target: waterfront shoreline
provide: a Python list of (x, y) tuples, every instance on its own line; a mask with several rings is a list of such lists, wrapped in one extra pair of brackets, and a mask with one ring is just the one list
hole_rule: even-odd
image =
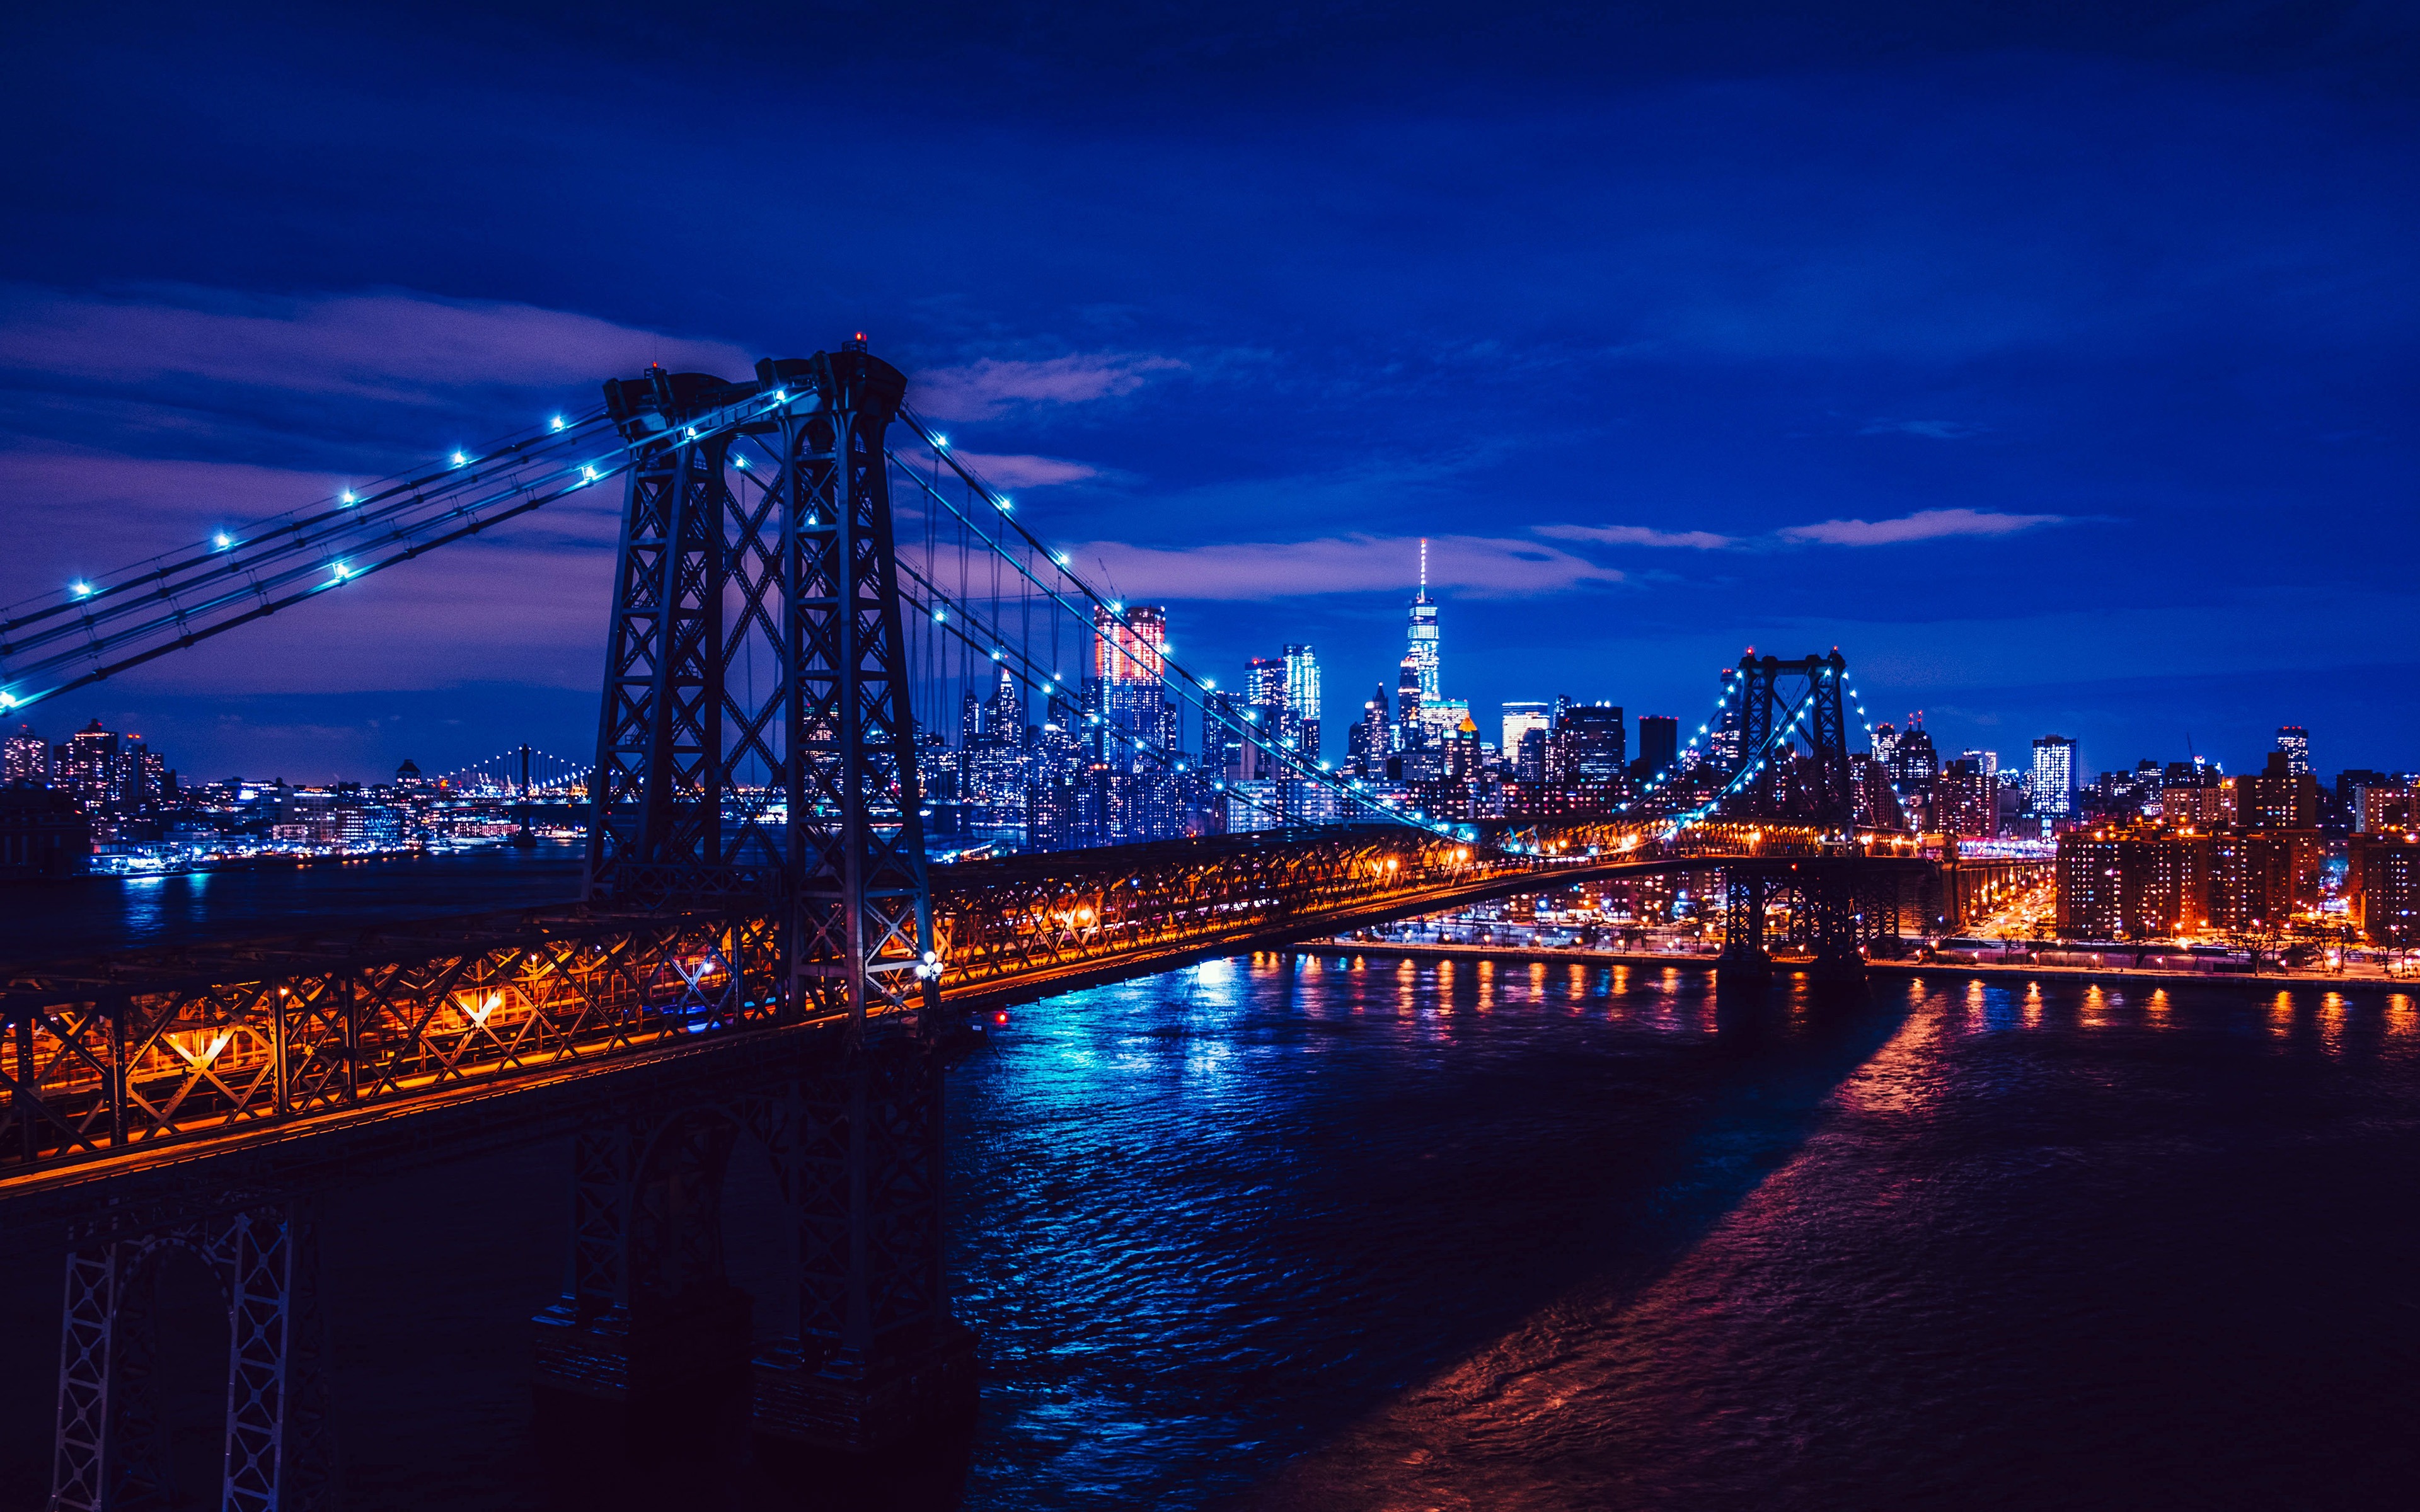
[[(2142, 983), (2160, 986), (2200, 985), (2273, 990), (2305, 987), (2336, 990), (2354, 988), (2420, 992), (2420, 978), (2350, 974), (2308, 975), (2199, 972), (2139, 968), (1956, 962), (1869, 961), (1868, 974), (1909, 978), (1949, 973), (1993, 978)], [(1286, 949), (1294, 954), (1352, 953), (1448, 961), (1492, 959), (1603, 966), (1668, 967), (1711, 972), (1721, 964), (1717, 956), (1582, 949), (1566, 948), (1339, 940), (1309, 941)], [(1805, 969), (1806, 962), (1776, 960), (1773, 964), (1776, 977)]]

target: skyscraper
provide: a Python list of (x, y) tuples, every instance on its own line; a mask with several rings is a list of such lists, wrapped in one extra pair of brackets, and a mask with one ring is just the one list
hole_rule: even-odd
[[(1166, 610), (1162, 606), (1125, 606), (1122, 616), (1112, 608), (1095, 607), (1095, 675), (1099, 689), (1098, 757), (1120, 770), (1133, 770), (1137, 762), (1156, 767), (1171, 758), (1176, 747), (1175, 711), (1165, 696)], [(1125, 732), (1129, 738), (1120, 740), (1111, 735), (1110, 727)]]
[(1396, 719), (1398, 726), (1408, 732), (1418, 725), (1422, 699), (1420, 689), (1420, 671), (1416, 658), (1408, 653), (1401, 661), (1396, 698)]
[(1500, 751), (1509, 759), (1516, 758), (1524, 734), (1532, 730), (1543, 732), (1549, 730), (1552, 722), (1552, 705), (1542, 702), (1505, 702), (1502, 707)]
[(101, 719), (96, 717), (86, 728), (74, 733), (62, 750), (64, 760), (54, 760), (55, 784), (70, 792), (88, 813), (116, 806), (120, 785), (120, 736), (103, 729)]
[(1364, 779), (1384, 779), (1387, 774), (1387, 760), (1393, 752), (1387, 692), (1381, 684), (1365, 703), (1361, 718), (1354, 727), (1349, 737), (1349, 769)]
[(16, 733), (0, 741), (0, 784), (39, 786), (47, 785), (50, 778), (50, 748), (47, 743), (27, 725), (21, 725)]
[(1427, 539), (1421, 538), (1419, 545), (1419, 587), (1409, 611), (1406, 668), (1416, 671), (1419, 699), (1423, 702), (1437, 702), (1441, 696), (1437, 608), (1429, 595), (1427, 580)]
[(1103, 682), (1111, 684), (1161, 683), (1165, 671), (1164, 649), (1167, 642), (1165, 607), (1136, 604), (1125, 609), (1122, 617), (1108, 607), (1096, 606), (1094, 612), (1096, 633), (1095, 675)]
[(1308, 644), (1287, 644), (1283, 650), (1285, 704), (1294, 720), (1303, 753), (1315, 763), (1321, 756), (1321, 673), (1312, 645)]
[(1995, 775), (1984, 771), (1971, 756), (1950, 762), (1934, 787), (1931, 824), (1939, 829), (1964, 838), (1991, 838), (1997, 833), (1997, 786)]
[(1719, 673), (1721, 696), (1716, 718), (1710, 735), (1709, 749), (1717, 769), (1726, 773), (1737, 771), (1741, 764), (1741, 741), (1740, 674), (1737, 667), (1724, 667)]
[(1287, 663), (1281, 658), (1253, 657), (1247, 662), (1245, 688), (1247, 702), (1268, 712), (1264, 715), (1264, 719), (1287, 708)]
[(1623, 710), (1616, 704), (1575, 705), (1561, 713), (1549, 747), (1550, 780), (1565, 783), (1607, 783), (1621, 779), (1626, 761), (1626, 737)]
[(1678, 718), (1667, 716), (1641, 716), (1638, 720), (1639, 776), (1652, 778), (1668, 769), (1676, 760), (1678, 752)]
[(2075, 796), (2077, 785), (2077, 743), (2070, 738), (2053, 734), (2034, 740), (2029, 791), (2033, 813), (2047, 818), (2072, 817), (2076, 811)]
[(1939, 765), (1936, 749), (1918, 715), (1911, 716), (1906, 729), (1898, 735), (1886, 762), (1889, 776), (1909, 813), (1920, 812), (1932, 795)]
[(1321, 673), (1313, 647), (1308, 644), (1289, 644), (1284, 648), (1287, 702), (1298, 717), (1314, 721), (1321, 717)]
[(2312, 770), (2309, 759), (2309, 736), (2306, 727), (2288, 725), (2277, 729), (2275, 739), (2276, 749), (2287, 754), (2288, 772), (2294, 776), (2308, 776)]
[(1522, 782), (1540, 783), (1545, 781), (1549, 764), (1548, 751), (1552, 736), (1549, 728), (1540, 727), (1524, 732), (1512, 757), (1515, 779)]

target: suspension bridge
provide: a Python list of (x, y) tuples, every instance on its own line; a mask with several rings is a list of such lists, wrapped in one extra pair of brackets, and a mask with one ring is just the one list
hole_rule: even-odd
[[(558, 907), (209, 946), (167, 947), (18, 972), (0, 990), (0, 1218), (13, 1236), (70, 1236), (54, 1505), (134, 1506), (163, 1485), (156, 1416), (145, 1399), (150, 1275), (164, 1249), (191, 1250), (219, 1275), (232, 1322), (224, 1507), (315, 1507), (330, 1494), (310, 1194), (354, 1169), (557, 1133), (572, 1135), (565, 1291), (533, 1324), (539, 1381), (554, 1389), (642, 1407), (685, 1394), (745, 1390), (761, 1430), (844, 1449), (894, 1443), (970, 1398), (973, 1335), (952, 1316), (940, 1265), (943, 1071), (1004, 1004), (1523, 892), (1663, 872), (1720, 873), (1727, 918), (1726, 987), (1754, 986), (1792, 945), (1819, 979), (1854, 984), (1869, 950), (1958, 908), (1963, 882), (1872, 826), (1847, 744), (1854, 697), (1841, 655), (1744, 658), (1722, 697), (1736, 752), (1699, 750), (1627, 804), (1589, 815), (1470, 823), (1273, 736), (1239, 700), (1183, 667), (1162, 624), (1089, 579), (910, 407), (903, 376), (855, 341), (808, 359), (766, 360), (747, 381), (659, 371), (605, 384), (605, 404), (269, 520), (242, 525), (0, 616), (0, 708), (22, 709), (349, 586), (582, 491), (618, 483), (623, 501), (596, 752), (579, 763), (519, 748), (446, 779), (586, 815), (583, 896)], [(721, 1279), (716, 1194), (737, 1148), (769, 1159), (798, 1219), (793, 1287), (752, 1301)], [(935, 865), (941, 818), (1015, 819), (1033, 853)], [(752, 1350), (751, 1309), (770, 1306), (783, 1345)]]

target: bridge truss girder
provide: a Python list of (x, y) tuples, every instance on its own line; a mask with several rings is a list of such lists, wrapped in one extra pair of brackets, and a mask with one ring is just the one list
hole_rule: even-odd
[[(434, 921), (345, 941), (300, 940), (125, 953), (102, 966), (21, 977), (0, 992), (0, 1202), (14, 1183), (156, 1153), (163, 1160), (322, 1125), (333, 1131), (384, 1113), (638, 1065), (733, 1041), (845, 1028), (850, 1016), (835, 1003), (812, 1019), (789, 1011), (780, 917), (768, 911), (609, 914), (590, 908)], [(1494, 897), (1612, 876), (1701, 871), (1768, 874), (1844, 867), (1904, 878), (1933, 870), (1914, 857), (1828, 856), (1812, 844), (1753, 856), (1644, 846), (1571, 861), (1495, 856), (1404, 829), (1253, 833), (954, 866), (937, 907), (945, 1000), (970, 1005), (1035, 995)]]

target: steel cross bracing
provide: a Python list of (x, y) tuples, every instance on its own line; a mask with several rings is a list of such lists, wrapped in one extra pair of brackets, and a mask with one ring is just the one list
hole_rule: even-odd
[[(1746, 758), (1753, 772), (1745, 812), (1758, 817), (1800, 817), (1828, 831), (1845, 834), (1854, 827), (1854, 780), (1848, 748), (1842, 698), (1846, 661), (1837, 649), (1828, 656), (1786, 660), (1770, 656), (1743, 656), (1739, 668), (1745, 691), (1742, 717), (1743, 752), (1764, 753)], [(1810, 750), (1789, 773), (1792, 786), (1805, 791), (1805, 801), (1788, 802), (1777, 792), (1784, 771), (1776, 757), (1795, 748), (1791, 736), (1802, 715), (1811, 717), (1811, 728), (1804, 734)], [(1783, 678), (1803, 678), (1807, 687), (1787, 712), (1781, 711), (1778, 683)]]
[(608, 1062), (745, 1024), (773, 1024), (779, 1016), (780, 949), (772, 918), (762, 915), (616, 917), (539, 913), (442, 921), (341, 940), (303, 940), (129, 954), (84, 969), (19, 977), (0, 990), (0, 1170), (125, 1156), (391, 1104), (438, 1099), (472, 1087)]
[(79, 1249), (68, 1258), (52, 1505), (55, 1512), (100, 1512), (110, 1507), (185, 1505), (201, 1488), (171, 1484), (172, 1457), (153, 1394), (157, 1319), (153, 1298), (160, 1266), (180, 1253), (199, 1261), (215, 1281), (228, 1314), (229, 1358), (219, 1504), (225, 1512), (307, 1512), (334, 1506), (324, 1325), (318, 1306), (315, 1235), (307, 1198), (249, 1206), (131, 1238), (102, 1241)]
[[(845, 1011), (854, 1024), (900, 1009), (931, 980), (930, 924), (884, 438), (905, 390), (904, 377), (854, 344), (834, 354), (761, 363), (753, 385), (661, 372), (607, 385), (608, 408), (639, 452), (628, 483), (593, 796), (587, 896), (627, 906), (686, 907), (742, 897), (782, 909), (799, 1015)], [(782, 404), (729, 430), (692, 433), (691, 416), (746, 404), (752, 395), (781, 395)], [(725, 805), (744, 787), (762, 796), (730, 823)], [(747, 676), (761, 650), (768, 676)]]

